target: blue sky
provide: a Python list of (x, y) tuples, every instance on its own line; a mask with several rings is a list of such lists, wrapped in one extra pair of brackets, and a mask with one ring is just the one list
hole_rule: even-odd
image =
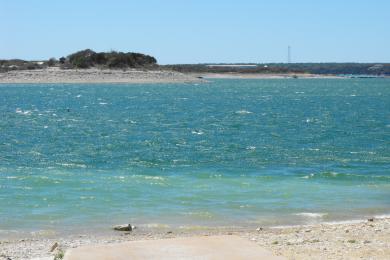
[(46, 59), (52, 57), (58, 58), (81, 49), (90, 48), (96, 51), (107, 51), (112, 50), (141, 52), (155, 56), (160, 64), (216, 62), (287, 62), (287, 46), (292, 45), (292, 62), (390, 62), (390, 0), (326, 0), (321, 1), (309, 0), (238, 0), (234, 1), (224, 0), (105, 0), (68, 0), (64, 1), (46, 0), (0, 0), (0, 58)]

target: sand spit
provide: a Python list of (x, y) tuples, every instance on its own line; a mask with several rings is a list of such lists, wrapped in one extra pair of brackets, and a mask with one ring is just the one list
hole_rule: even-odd
[(327, 75), (301, 74), (253, 74), (231, 73), (206, 73), (202, 74), (196, 73), (183, 73), (166, 70), (142, 70), (138, 69), (120, 70), (98, 69), (94, 68), (88, 69), (75, 69), (63, 70), (56, 67), (51, 67), (46, 69), (28, 70), (16, 70), (0, 73), (0, 83), (181, 83), (204, 82), (208, 79), (275, 79), (298, 78), (340, 78), (342, 77)]
[(306, 79), (331, 79), (338, 78), (336, 79), (346, 78), (341, 76), (333, 75), (323, 75), (303, 73), (293, 74), (295, 73), (287, 73), (273, 74), (269, 73), (265, 74), (257, 73), (206, 73), (202, 74), (192, 74), (196, 77), (200, 76), (207, 79), (291, 79), (295, 78)]
[(172, 71), (160, 70), (141, 70), (135, 69), (127, 70), (89, 69), (78, 69), (64, 70), (57, 68), (47, 68), (49, 69), (33, 70), (17, 70), (0, 73), (0, 83), (174, 83), (197, 82), (202, 80), (195, 77), (195, 76)]
[[(336, 224), (322, 224), (311, 226), (306, 226), (275, 228), (260, 227), (252, 229), (198, 229), (192, 230), (179, 228), (175, 229), (146, 230), (138, 228), (131, 232), (118, 232), (107, 235), (76, 235), (60, 237), (56, 236), (48, 237), (36, 236), (24, 239), (0, 239), (0, 259), (30, 259), (48, 257), (52, 259), (57, 254), (71, 248), (75, 248), (84, 245), (121, 243), (119, 242), (171, 238), (201, 236), (224, 235), (235, 235), (246, 239), (254, 243), (278, 256), (283, 256), (289, 259), (389, 259), (390, 251), (390, 218), (359, 222)], [(54, 250), (50, 252), (56, 243)]]

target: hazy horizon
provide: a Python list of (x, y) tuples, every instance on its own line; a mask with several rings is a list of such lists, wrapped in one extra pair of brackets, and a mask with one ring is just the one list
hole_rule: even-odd
[(359, 0), (352, 4), (342, 3), (332, 0), (325, 3), (313, 3), (307, 0), (298, 0), (293, 3), (283, 0), (270, 2), (245, 0), (240, 2), (228, 1), (209, 3), (205, 1), (189, 1), (183, 2), (176, 0), (165, 2), (150, 0), (141, 3), (133, 1), (114, 1), (110, 2), (86, 0), (81, 3), (73, 0), (65, 2), (53, 2), (46, 0), (35, 2), (22, 0), (10, 1), (0, 0), (0, 21), (3, 25), (0, 30), (5, 40), (0, 42), (0, 59), (13, 59), (39, 60), (65, 56), (79, 50), (88, 48), (98, 51), (108, 51), (112, 50), (138, 52), (154, 56), (160, 64), (236, 63), (285, 63), (287, 59), (287, 47), (292, 46), (292, 63), (364, 62), (375, 63), (390, 63), (390, 53), (388, 49), (390, 42), (390, 33), (387, 27), (390, 22), (390, 2), (378, 0), (368, 2)]

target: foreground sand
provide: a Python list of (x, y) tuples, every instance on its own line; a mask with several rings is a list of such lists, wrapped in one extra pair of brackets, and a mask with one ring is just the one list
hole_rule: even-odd
[[(0, 245), (0, 259), (28, 259), (51, 256), (51, 260), (54, 255), (71, 248), (76, 248), (83, 245), (100, 244), (109, 244), (130, 241), (185, 237), (223, 235), (233, 235), (241, 237), (268, 250), (278, 256), (283, 256), (289, 259), (389, 259), (390, 253), (390, 218), (385, 219), (376, 219), (372, 221), (364, 221), (356, 223), (334, 224), (323, 224), (311, 226), (276, 228), (238, 229), (185, 229), (145, 230), (140, 228), (128, 233), (119, 232), (108, 235), (78, 235), (59, 237), (47, 237), (37, 236), (24, 239), (2, 239)], [(58, 246), (53, 252), (49, 252), (51, 248), (57, 242)]]
[(139, 70), (135, 69), (127, 70), (106, 70), (94, 69), (64, 70), (57, 68), (47, 68), (49, 69), (33, 70), (10, 71), (8, 72), (0, 73), (0, 83), (170, 83), (197, 82), (202, 80), (195, 77), (195, 76), (172, 71), (158, 70)]

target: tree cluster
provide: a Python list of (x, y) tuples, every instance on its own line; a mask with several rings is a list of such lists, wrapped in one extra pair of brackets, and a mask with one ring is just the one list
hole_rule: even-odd
[(68, 56), (65, 63), (67, 60), (72, 67), (79, 68), (101, 67), (112, 68), (127, 68), (148, 67), (152, 67), (156, 65), (157, 61), (154, 57), (147, 55), (136, 53), (128, 52), (128, 53), (112, 51), (110, 52), (95, 52), (89, 49), (87, 49), (72, 54)]

